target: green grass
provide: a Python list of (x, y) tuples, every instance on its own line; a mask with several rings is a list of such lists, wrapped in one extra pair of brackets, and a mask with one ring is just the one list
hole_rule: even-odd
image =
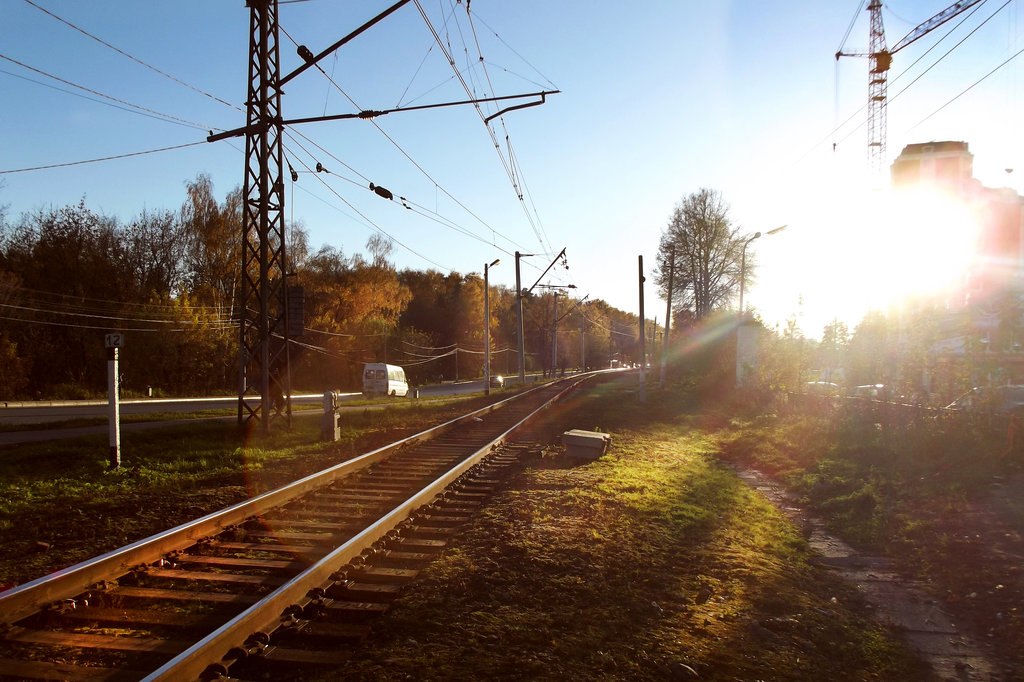
[(578, 396), (553, 415), (552, 435), (568, 428), (598, 428), (614, 436), (610, 453), (593, 463), (571, 463), (556, 449), (523, 471), (426, 571), (424, 582), (400, 598), (367, 647), (339, 674), (358, 679), (632, 679), (644, 680), (689, 679), (691, 669), (705, 679), (922, 679), (920, 666), (861, 610), (851, 589), (811, 565), (804, 538), (771, 506), (716, 460), (722, 441), (713, 419), (678, 408), (686, 395), (653, 393), (645, 406), (638, 405), (631, 385), (612, 381)]
[(169, 422), (166, 427), (122, 432), (122, 467), (110, 470), (107, 434), (6, 447), (0, 453), (0, 585), (20, 583), (258, 494), (456, 416), (486, 402), (480, 395), (466, 398), (424, 402), (402, 402), (379, 409), (348, 410), (342, 414), (340, 442), (320, 443), (320, 421), (315, 413), (296, 415), (291, 430), (280, 428), (265, 436), (258, 432), (242, 432), (230, 421)]

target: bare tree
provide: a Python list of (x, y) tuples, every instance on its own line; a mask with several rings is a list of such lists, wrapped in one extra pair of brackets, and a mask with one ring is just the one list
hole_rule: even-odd
[(686, 197), (676, 205), (660, 241), (658, 257), (658, 272), (654, 276), (663, 296), (667, 294), (668, 271), (670, 254), (674, 254), (673, 309), (700, 319), (727, 303), (739, 285), (742, 242), (738, 234), (739, 228), (733, 225), (729, 217), (729, 208), (718, 191), (704, 188)]

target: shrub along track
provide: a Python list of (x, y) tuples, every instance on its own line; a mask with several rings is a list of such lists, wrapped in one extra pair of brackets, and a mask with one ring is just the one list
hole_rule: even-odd
[(577, 384), (577, 380), (541, 387), (354, 459), (242, 503), (0, 594), (0, 672), (15, 678), (70, 679), (190, 679), (236, 672), (257, 654), (259, 670), (277, 664), (290, 671), (305, 665), (338, 664), (347, 655), (343, 644), (363, 637), (366, 617), (382, 611), (404, 583), (411, 580), (458, 526), (469, 517), (497, 482), (497, 478), (531, 444), (510, 442), (511, 433)]

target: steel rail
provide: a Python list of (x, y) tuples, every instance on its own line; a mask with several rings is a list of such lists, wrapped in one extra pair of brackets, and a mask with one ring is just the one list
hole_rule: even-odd
[(101, 582), (129, 571), (135, 567), (155, 562), (169, 552), (267, 511), (359, 471), (387, 458), (398, 450), (436, 438), (468, 421), (506, 406), (541, 389), (542, 385), (356, 457), (245, 501), (140, 540), (125, 546), (15, 587), (0, 593), (0, 623), (11, 624), (36, 612), (50, 604), (75, 597)]
[(222, 662), (235, 660), (231, 653), (246, 649), (244, 643), (255, 633), (263, 633), (268, 637), (283, 621), (283, 614), (294, 606), (303, 607), (313, 600), (317, 589), (325, 590), (333, 584), (332, 575), (394, 529), (416, 509), (432, 501), (463, 474), (482, 460), (491, 450), (507, 441), (513, 433), (591, 376), (584, 375), (569, 381), (569, 385), (498, 436), (361, 532), (218, 629), (166, 663), (144, 679), (148, 682), (198, 679), (212, 666), (223, 666)]

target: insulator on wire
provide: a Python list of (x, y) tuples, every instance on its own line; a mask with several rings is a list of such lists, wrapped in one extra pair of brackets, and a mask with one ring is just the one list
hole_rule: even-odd
[(388, 200), (393, 200), (394, 196), (391, 191), (381, 186), (375, 184), (371, 182), (369, 185), (370, 190), (374, 192), (379, 196)]

